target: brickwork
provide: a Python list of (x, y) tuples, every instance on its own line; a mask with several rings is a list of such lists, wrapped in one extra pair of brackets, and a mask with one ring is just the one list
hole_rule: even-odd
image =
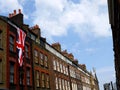
[[(46, 39), (41, 36), (41, 32), (39, 26), (37, 25), (30, 27), (27, 25), (23, 23), (23, 15), (20, 9), (18, 14), (17, 15), (15, 10), (14, 13), (13, 13), (9, 15), (9, 20), (8, 17), (0, 17), (0, 35), (2, 34), (2, 37), (0, 36), (0, 45), (2, 43), (2, 48), (0, 48), (0, 67), (1, 67), (1, 63), (2, 61), (2, 75), (1, 73), (1, 69), (0, 70), (0, 74), (5, 77), (2, 77), (2, 82), (0, 82), (0, 89), (19, 90), (99, 90), (99, 87), (97, 77), (88, 72), (85, 65), (79, 65), (78, 60), (74, 59), (74, 57), (72, 53), (68, 53), (65, 49), (65, 51), (61, 51), (61, 47), (60, 43), (56, 43), (51, 45), (46, 42)], [(17, 51), (16, 46), (17, 34), (16, 27), (20, 28), (26, 33), (25, 46), (24, 56), (23, 61), (24, 59), (23, 65), (21, 69), (19, 68)], [(20, 75), (23, 75), (23, 82), (22, 80), (22, 76)], [(10, 21), (13, 25), (9, 24)], [(2, 38), (2, 42), (1, 39), (1, 37)]]
[(7, 78), (3, 76), (7, 76), (7, 71), (6, 73), (7, 67), (6, 69), (7, 61), (7, 56), (6, 58), (7, 54), (7, 47), (6, 49), (7, 45), (7, 25), (5, 21), (4, 23), (4, 21), (0, 19), (0, 34), (2, 34), (1, 37), (2, 37), (2, 41), (0, 42), (2, 42), (0, 46), (0, 60), (1, 64), (0, 64), (2, 69), (0, 70), (2, 70), (1, 74), (0, 78), (1, 77), (0, 83), (0, 87), (4, 89), (5, 87), (6, 89), (6, 85), (7, 81), (6, 83), (7, 79)]

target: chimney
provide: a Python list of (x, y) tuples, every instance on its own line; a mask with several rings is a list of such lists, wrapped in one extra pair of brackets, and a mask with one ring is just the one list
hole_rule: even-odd
[(41, 31), (38, 25), (36, 24), (35, 26), (31, 27), (30, 28), (31, 31), (38, 36), (39, 39), (41, 36)]
[(84, 64), (79, 64), (80, 67), (84, 70), (86, 70), (86, 65)]
[(14, 17), (16, 14), (16, 10), (14, 10)]
[(76, 59), (72, 62), (75, 63), (77, 66), (78, 64), (78, 60)]
[(60, 52), (61, 52), (61, 45), (59, 43), (56, 43), (52, 44), (52, 46), (53, 47)]
[(14, 13), (11, 14), (13, 18), (14, 14)]
[(9, 18), (13, 17), (12, 16), (12, 14), (9, 14)]
[(72, 53), (70, 53), (69, 55), (68, 53), (68, 58), (73, 61), (74, 61), (74, 57)]
[(18, 9), (18, 13), (21, 14), (21, 9)]
[(67, 50), (63, 50), (65, 51), (62, 51), (62, 54), (67, 57), (68, 57), (68, 53)]
[(9, 15), (10, 20), (19, 26), (22, 27), (23, 23), (23, 14), (21, 13), (21, 9), (19, 9), (17, 14), (16, 10), (15, 9), (12, 14), (11, 12)]

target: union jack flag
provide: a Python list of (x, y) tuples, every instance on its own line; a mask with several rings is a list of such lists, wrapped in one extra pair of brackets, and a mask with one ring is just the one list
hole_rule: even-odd
[(20, 66), (22, 66), (23, 62), (23, 59), (24, 55), (23, 57), (24, 48), (25, 44), (24, 46), (25, 43), (26, 33), (22, 30), (18, 28), (17, 29), (18, 37), (16, 42), (16, 46), (18, 50), (18, 61)]

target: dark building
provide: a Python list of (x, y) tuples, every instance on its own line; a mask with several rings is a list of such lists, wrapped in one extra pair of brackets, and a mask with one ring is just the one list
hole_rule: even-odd
[(116, 83), (117, 82), (113, 83), (113, 86), (114, 90), (117, 90)]
[[(18, 60), (17, 61), (18, 56), (16, 48), (17, 32), (16, 28), (9, 24), (8, 21), (10, 21), (14, 23), (21, 28), (24, 28), (20, 26), (24, 26), (23, 23), (23, 14), (21, 14), (20, 10), (19, 12), (16, 16), (15, 10), (14, 13), (15, 16), (9, 18), (3, 17), (1, 15), (0, 20), (0, 33), (1, 31), (0, 35), (1, 39), (0, 42), (1, 46), (0, 53), (0, 88), (3, 89), (16, 90), (20, 90), (22, 88), (26, 90), (31, 90), (33, 89), (33, 85), (32, 70), (33, 72), (32, 67), (32, 58), (31, 54), (32, 48), (30, 45), (32, 44), (31, 39), (30, 41), (28, 37), (26, 37), (25, 46), (24, 61), (22, 71), (20, 71)], [(23, 81), (22, 78), (23, 76), (24, 77)], [(20, 75), (22, 74), (22, 77)], [(17, 22), (18, 21), (20, 22)]]
[(108, 0), (108, 5), (109, 15), (109, 19), (111, 26), (112, 31), (113, 43), (114, 56), (115, 60), (114, 58), (115, 66), (116, 76), (116, 80), (117, 90), (120, 90), (120, 39), (119, 41), (120, 37), (120, 0)]
[(106, 83), (105, 85), (104, 83), (104, 90), (111, 90), (110, 85), (110, 83)]
[[(23, 19), (23, 15), (20, 9), (17, 14), (15, 9), (13, 14), (9, 14), (9, 17), (1, 16), (0, 17), (0, 89), (5, 90), (5, 89), (12, 90), (99, 90), (99, 83), (96, 74), (92, 74), (92, 73), (87, 71), (85, 64), (80, 64), (79, 65), (78, 60), (74, 59), (74, 57), (72, 53), (68, 53), (67, 50), (62, 51), (61, 49), (61, 45), (59, 43), (55, 43), (51, 45), (46, 42), (46, 39), (41, 36), (41, 31), (38, 25), (32, 26), (34, 27), (29, 27), (29, 25), (24, 24)], [(19, 28), (24, 32), (26, 33), (25, 46), (24, 52), (23, 63), (22, 67), (19, 66), (18, 59), (18, 52), (16, 48), (16, 42), (18, 37), (16, 28)]]
[(115, 82), (113, 85), (112, 80), (110, 83), (106, 83), (102, 86), (104, 86), (104, 90), (117, 90), (116, 87)]

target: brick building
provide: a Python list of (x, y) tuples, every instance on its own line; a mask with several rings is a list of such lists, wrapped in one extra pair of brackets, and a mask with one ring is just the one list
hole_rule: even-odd
[[(59, 43), (55, 43), (51, 45), (45, 41), (47, 40), (41, 36), (41, 31), (38, 25), (32, 26), (34, 27), (29, 27), (29, 25), (24, 24), (23, 19), (23, 15), (20, 9), (17, 14), (15, 9), (14, 11), (11, 15), (10, 13), (9, 16), (10, 17), (0, 16), (0, 89), (19, 90), (99, 90), (99, 84), (97, 79), (96, 74), (92, 74), (92, 73), (87, 71), (86, 67), (84, 64), (80, 64), (79, 65), (78, 60), (74, 59), (74, 57), (72, 53), (68, 53), (67, 50), (62, 51), (61, 49), (61, 45)], [(25, 49), (24, 53), (22, 70), (20, 70), (20, 67), (18, 61), (18, 56), (16, 48), (16, 41), (18, 37), (16, 27), (20, 28), (22, 30), (26, 33), (25, 45)]]

